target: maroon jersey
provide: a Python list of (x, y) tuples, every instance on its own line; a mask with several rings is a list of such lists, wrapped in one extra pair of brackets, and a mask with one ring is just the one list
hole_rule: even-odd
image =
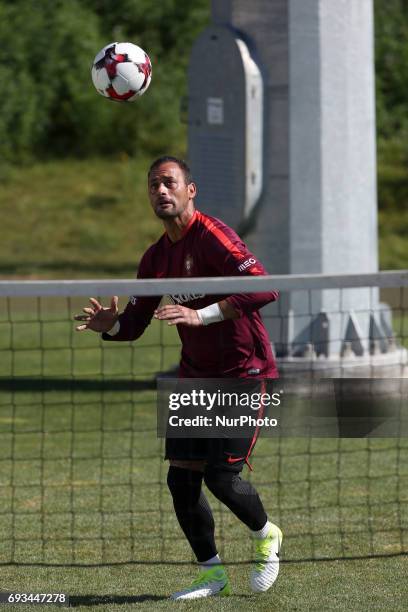
[[(226, 299), (239, 314), (240, 318), (198, 327), (177, 326), (182, 345), (179, 376), (197, 378), (245, 377), (249, 376), (274, 378), (278, 375), (267, 332), (260, 316), (259, 309), (268, 303), (278, 298), (278, 291), (232, 295), (176, 294), (170, 296), (172, 301), (192, 309), (200, 309), (219, 301)], [(166, 233), (146, 251), (141, 260), (137, 278), (162, 278), (263, 275), (267, 272), (233, 230), (219, 220), (196, 211), (179, 241), (172, 242)], [(149, 324), (155, 310), (160, 303), (161, 297), (131, 297), (123, 313), (119, 315), (120, 331), (114, 336), (103, 334), (104, 340), (123, 341), (136, 340)]]

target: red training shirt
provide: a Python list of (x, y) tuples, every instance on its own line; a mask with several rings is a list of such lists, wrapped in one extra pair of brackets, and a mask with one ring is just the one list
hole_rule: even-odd
[[(240, 318), (198, 327), (177, 326), (182, 345), (182, 349), (179, 376), (185, 378), (259, 377), (276, 378), (278, 374), (269, 339), (259, 311), (261, 307), (278, 298), (278, 290), (260, 293), (236, 294), (228, 297), (220, 295), (193, 295), (175, 294), (170, 296), (173, 302), (194, 309), (200, 309), (219, 301), (226, 299), (240, 315)], [(172, 242), (166, 233), (146, 251), (141, 260), (137, 278), (160, 278), (265, 275), (266, 271), (234, 231), (220, 220), (196, 211), (178, 242)], [(119, 314), (120, 330), (116, 335), (103, 334), (103, 339), (110, 341), (124, 341), (135, 340), (144, 332), (161, 300), (159, 296), (143, 297), (132, 296), (123, 313)]]

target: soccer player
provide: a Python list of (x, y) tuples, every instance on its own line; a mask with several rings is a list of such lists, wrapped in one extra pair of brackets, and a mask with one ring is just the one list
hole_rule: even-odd
[[(241, 472), (253, 449), (256, 435), (251, 439), (166, 439), (166, 457), (169, 461), (168, 483), (178, 521), (200, 565), (200, 573), (192, 585), (172, 595), (172, 599), (192, 599), (217, 595), (230, 595), (230, 584), (215, 545), (213, 516), (202, 487), (202, 483), (248, 527), (255, 540), (256, 557), (250, 580), (252, 590), (259, 593), (268, 590), (277, 578), (282, 534), (279, 528), (269, 521), (259, 495), (250, 482), (241, 479)], [(238, 294), (227, 297), (197, 294), (171, 296), (173, 304), (160, 306), (160, 297), (131, 297), (124, 311), (119, 315), (117, 297), (112, 297), (110, 307), (105, 308), (94, 298), (90, 299), (91, 307), (84, 308), (85, 315), (76, 316), (82, 323), (77, 329), (101, 332), (105, 341), (129, 341), (139, 338), (153, 317), (177, 326), (182, 344), (179, 376), (183, 378), (235, 378), (272, 379), (278, 376), (268, 336), (258, 309), (279, 297), (276, 291), (262, 293)], [(138, 271), (138, 278), (164, 278), (245, 275), (263, 275), (266, 271), (233, 230), (217, 219), (207, 216), (194, 208), (196, 188), (186, 162), (167, 155), (155, 161), (148, 172), (148, 189), (150, 202), (154, 212), (164, 222), (165, 234), (143, 254)]]

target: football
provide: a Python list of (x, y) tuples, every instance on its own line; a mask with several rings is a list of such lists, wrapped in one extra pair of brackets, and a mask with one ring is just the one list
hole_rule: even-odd
[(151, 82), (152, 68), (150, 59), (143, 49), (134, 44), (127, 42), (120, 43), (114, 42), (104, 47), (96, 56), (93, 63), (91, 72), (93, 84), (98, 92), (105, 97), (114, 101), (133, 102), (146, 91)]

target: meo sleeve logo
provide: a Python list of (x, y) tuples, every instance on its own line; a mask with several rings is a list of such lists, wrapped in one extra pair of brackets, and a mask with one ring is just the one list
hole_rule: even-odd
[(238, 269), (239, 271), (243, 271), (249, 267), (254, 264), (256, 264), (256, 260), (255, 259), (251, 257), (238, 266)]

